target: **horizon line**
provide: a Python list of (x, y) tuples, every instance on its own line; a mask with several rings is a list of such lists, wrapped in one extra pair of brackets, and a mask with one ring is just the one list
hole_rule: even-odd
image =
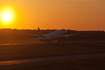
[[(14, 28), (0, 28), (0, 30), (4, 29), (11, 30), (39, 30), (37, 29), (22, 29), (18, 28), (20, 29)], [(77, 31), (105, 31), (105, 30), (77, 30), (73, 29), (75, 30), (71, 29), (67, 29), (65, 30)], [(60, 29), (40, 29), (43, 30), (62, 30)]]

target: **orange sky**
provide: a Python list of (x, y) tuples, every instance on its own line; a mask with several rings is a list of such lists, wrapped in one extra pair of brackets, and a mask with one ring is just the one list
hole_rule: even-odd
[(10, 23), (8, 24), (4, 24), (1, 22), (2, 20), (0, 16), (0, 29), (3, 28), (10, 28), (15, 29), (13, 28), (20, 29), (37, 29), (35, 28), (40, 27), (42, 29), (65, 29), (82, 30), (105, 30), (105, 1), (103, 0), (0, 0), (0, 12), (4, 9), (8, 7), (12, 11), (15, 16), (14, 20)]

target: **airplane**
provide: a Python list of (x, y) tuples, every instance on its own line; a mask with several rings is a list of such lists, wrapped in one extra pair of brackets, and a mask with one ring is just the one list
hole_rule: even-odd
[(63, 35), (61, 34), (64, 34), (68, 31), (64, 29), (63, 29), (52, 32), (47, 34), (43, 35), (42, 34), (39, 27), (38, 28), (38, 33), (40, 34), (27, 34), (33, 36), (38, 36), (40, 38), (27, 38), (30, 39), (35, 39), (36, 40), (49, 42), (53, 40), (57, 40), (58, 43), (59, 40), (57, 39), (64, 37), (62, 38), (66, 38), (66, 40), (69, 36), (78, 35), (76, 34)]

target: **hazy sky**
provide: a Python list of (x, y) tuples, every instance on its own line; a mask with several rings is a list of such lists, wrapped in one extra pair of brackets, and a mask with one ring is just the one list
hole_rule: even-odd
[(14, 21), (6, 25), (0, 22), (0, 28), (9, 28), (26, 29), (37, 29), (35, 28), (40, 27), (42, 29), (65, 29), (82, 30), (105, 30), (105, 0), (0, 0), (0, 11), (2, 11), (2, 9), (6, 7), (10, 7), (15, 15), (17, 15), (17, 16), (14, 20)]

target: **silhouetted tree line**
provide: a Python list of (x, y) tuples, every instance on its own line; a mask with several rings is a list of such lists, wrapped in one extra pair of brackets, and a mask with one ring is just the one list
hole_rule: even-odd
[[(17, 40), (24, 39), (33, 38), (36, 36), (32, 36), (26, 34), (38, 34), (38, 30), (30, 30), (28, 29), (24, 30), (10, 29), (0, 29), (0, 40)], [(66, 40), (72, 40), (70, 41), (75, 40), (105, 40), (105, 32), (103, 31), (81, 31), (71, 30), (67, 30), (67, 34), (75, 34), (80, 33), (80, 34), (72, 36), (71, 36)], [(54, 30), (46, 29), (48, 30), (41, 30), (42, 34), (45, 34), (56, 31), (56, 29)]]

